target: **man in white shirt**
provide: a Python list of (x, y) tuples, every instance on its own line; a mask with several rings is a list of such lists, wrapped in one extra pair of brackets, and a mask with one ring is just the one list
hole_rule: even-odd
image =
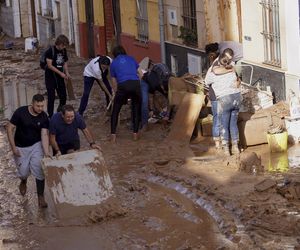
[[(82, 116), (87, 106), (89, 97), (93, 84), (95, 80), (99, 83), (101, 80), (104, 84), (109, 93), (112, 94), (112, 89), (109, 82), (107, 78), (108, 73), (108, 69), (112, 59), (107, 56), (97, 56), (97, 57), (91, 60), (87, 65), (84, 70), (84, 89), (80, 104), (80, 106), (78, 111)], [(103, 88), (106, 98), (106, 104), (108, 105), (110, 100), (109, 96)], [(99, 86), (101, 87), (100, 83)]]

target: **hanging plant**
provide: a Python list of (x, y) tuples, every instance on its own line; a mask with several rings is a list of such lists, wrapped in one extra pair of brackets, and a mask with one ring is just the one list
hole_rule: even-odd
[(180, 26), (180, 35), (178, 37), (182, 39), (184, 43), (184, 44), (189, 45), (197, 45), (197, 34), (196, 30), (192, 29), (182, 26)]

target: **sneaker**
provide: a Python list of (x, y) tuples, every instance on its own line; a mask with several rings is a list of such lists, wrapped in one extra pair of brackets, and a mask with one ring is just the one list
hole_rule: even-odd
[(27, 188), (27, 180), (21, 180), (20, 184), (19, 185), (19, 190), (22, 196), (24, 196), (26, 194)]
[(230, 152), (229, 145), (223, 145), (223, 151), (226, 156), (231, 156)]
[(139, 139), (138, 133), (133, 133), (133, 140), (136, 141)]
[(48, 205), (45, 200), (44, 197), (45, 196), (38, 196), (38, 204), (39, 208), (47, 208), (48, 206)]
[(111, 134), (110, 139), (110, 140), (112, 143), (116, 143), (116, 134)]
[(239, 154), (240, 152), (240, 148), (239, 150), (238, 144), (233, 144), (232, 147), (232, 154)]

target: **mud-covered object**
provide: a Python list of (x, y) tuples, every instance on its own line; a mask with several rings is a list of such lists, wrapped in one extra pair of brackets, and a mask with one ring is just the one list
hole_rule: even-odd
[(288, 200), (293, 200), (298, 201), (296, 200), (300, 201), (300, 182), (290, 182), (292, 183), (287, 183), (286, 185), (279, 187), (277, 187), (277, 193), (281, 194), (284, 197)]

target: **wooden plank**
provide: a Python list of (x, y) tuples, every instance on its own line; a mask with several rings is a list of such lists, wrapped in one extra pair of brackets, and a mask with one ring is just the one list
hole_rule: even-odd
[(65, 82), (67, 90), (69, 100), (75, 100), (75, 98), (72, 82), (70, 78), (66, 80), (65, 81)]
[(203, 93), (200, 94), (186, 93), (183, 98), (183, 99), (175, 116), (173, 124), (172, 124), (170, 132), (168, 136), (168, 140), (176, 140), (185, 143), (189, 143), (191, 137), (198, 118), (203, 104), (204, 104), (204, 99), (205, 97)]

